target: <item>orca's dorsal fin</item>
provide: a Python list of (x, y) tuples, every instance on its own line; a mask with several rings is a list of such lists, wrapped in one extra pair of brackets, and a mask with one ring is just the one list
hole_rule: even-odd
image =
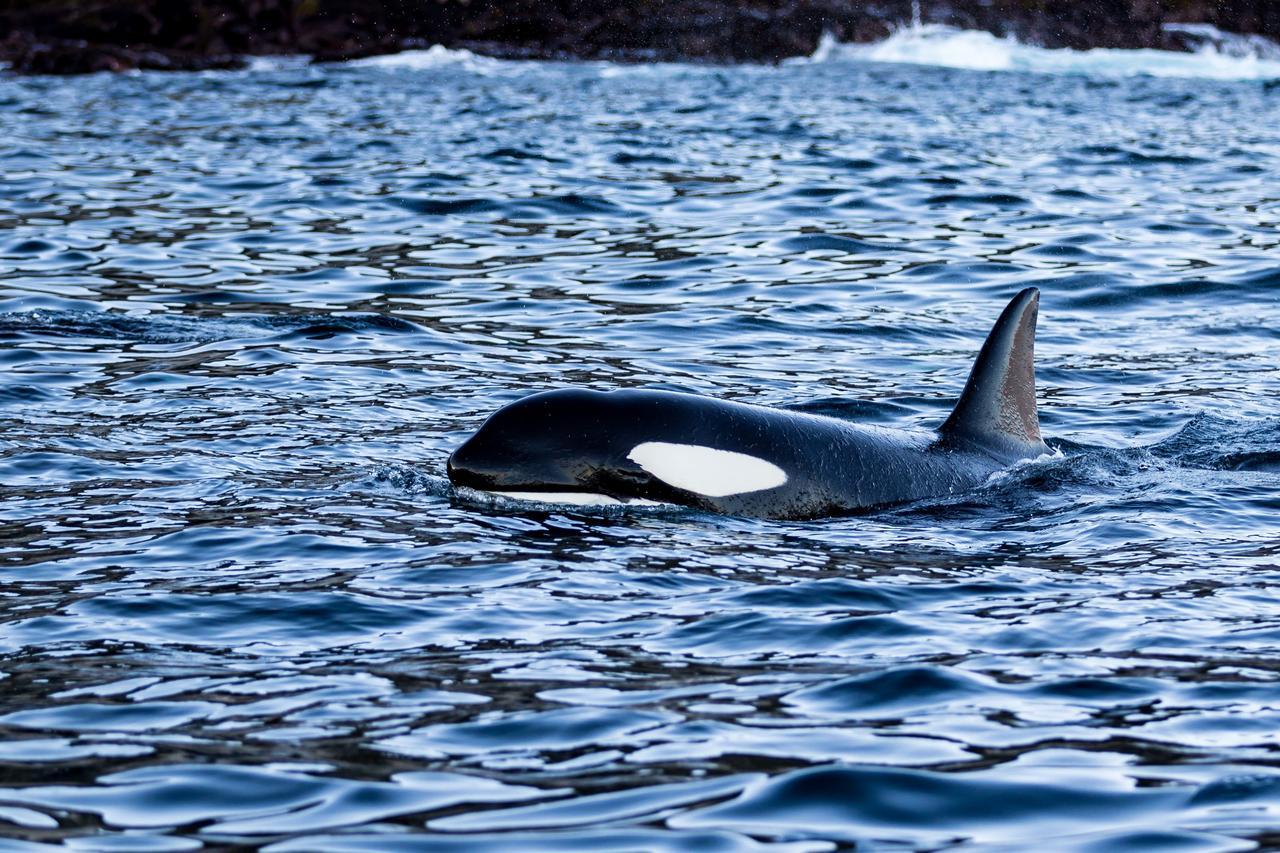
[(1034, 457), (1048, 451), (1041, 437), (1036, 401), (1034, 369), (1034, 342), (1039, 300), (1038, 288), (1026, 288), (1016, 295), (1001, 314), (981, 349), (959, 401), (939, 432), (945, 441), (971, 445), (1013, 459)]

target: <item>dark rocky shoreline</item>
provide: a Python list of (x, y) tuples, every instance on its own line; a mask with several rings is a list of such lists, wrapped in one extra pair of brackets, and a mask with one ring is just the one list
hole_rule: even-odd
[[(843, 41), (865, 42), (881, 39), (913, 18), (912, 0), (420, 0), (45, 0), (0, 0), (0, 59), (20, 74), (67, 74), (138, 69), (185, 70), (238, 67), (245, 56), (307, 54), (319, 61), (333, 61), (441, 44), (499, 57), (544, 58), (604, 58), (625, 61), (684, 60), (715, 62), (769, 62), (812, 53), (824, 31)], [(1257, 0), (919, 0), (921, 20), (1005, 34), (1046, 47), (1095, 47), (1191, 49), (1187, 36), (1164, 29), (1168, 23), (1209, 23), (1229, 31), (1280, 37), (1280, 3)]]

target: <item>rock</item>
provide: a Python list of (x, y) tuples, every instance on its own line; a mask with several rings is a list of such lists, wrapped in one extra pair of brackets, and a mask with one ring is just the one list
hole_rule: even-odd
[(28, 45), (23, 49), (14, 51), (9, 57), (11, 70), (25, 74), (71, 75), (107, 71), (152, 70), (183, 71), (241, 68), (245, 63), (243, 58), (233, 56), (205, 55), (180, 51), (152, 49), (134, 49), (114, 45), (92, 44), (77, 40), (53, 40)]

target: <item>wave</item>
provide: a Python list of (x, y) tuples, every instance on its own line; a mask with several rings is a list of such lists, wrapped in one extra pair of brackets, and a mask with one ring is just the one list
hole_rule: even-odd
[(865, 61), (926, 65), (976, 70), (1112, 76), (1144, 76), (1239, 80), (1263, 80), (1280, 78), (1280, 45), (1262, 37), (1226, 33), (1208, 25), (1170, 24), (1166, 28), (1196, 46), (1192, 53), (1161, 50), (1096, 48), (1091, 50), (1051, 49), (1024, 44), (1012, 37), (999, 37), (984, 31), (964, 30), (940, 24), (915, 24), (899, 30), (883, 41), (870, 44), (845, 44), (825, 35), (816, 52), (805, 61)]
[(480, 73), (491, 73), (513, 64), (509, 61), (483, 56), (464, 49), (452, 49), (437, 44), (429, 48), (403, 51), (398, 53), (374, 56), (347, 61), (346, 65), (353, 67), (362, 67), (420, 69), (429, 69), (445, 67), (456, 67), (469, 71)]

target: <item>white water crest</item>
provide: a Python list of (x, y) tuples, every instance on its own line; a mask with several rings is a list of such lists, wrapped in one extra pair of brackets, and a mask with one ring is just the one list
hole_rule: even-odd
[(380, 55), (351, 60), (346, 64), (356, 67), (400, 68), (413, 69), (428, 69), (449, 66), (462, 68), (479, 73), (491, 73), (513, 64), (508, 61), (482, 56), (465, 49), (451, 49), (438, 44), (426, 49), (409, 50), (392, 54)]
[(1197, 46), (1194, 53), (1147, 49), (1120, 49), (1098, 48), (1089, 50), (1051, 49), (1024, 44), (1012, 37), (999, 37), (984, 31), (965, 30), (938, 24), (920, 24), (902, 28), (883, 41), (871, 44), (843, 44), (826, 35), (809, 61), (867, 61), (914, 64), (989, 71), (1012, 71), (1109, 76), (1151, 76), (1231, 80), (1280, 79), (1280, 45), (1262, 37), (1226, 33), (1208, 25), (1169, 24), (1168, 31), (1177, 32)]
[(246, 65), (243, 70), (251, 72), (274, 72), (300, 69), (306, 67), (312, 61), (309, 54), (293, 55), (248, 56), (244, 57)]

